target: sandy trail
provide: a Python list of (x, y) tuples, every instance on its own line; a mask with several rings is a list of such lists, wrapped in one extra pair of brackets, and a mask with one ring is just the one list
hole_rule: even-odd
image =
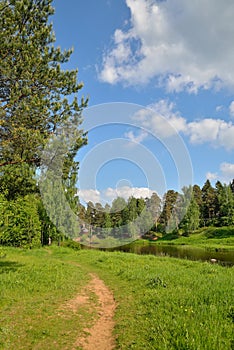
[[(116, 304), (113, 295), (104, 283), (99, 277), (94, 274), (90, 274), (91, 278), (90, 282), (85, 286), (81, 293), (67, 303), (67, 306), (73, 310), (73, 311), (78, 310), (80, 306), (86, 304), (90, 310), (96, 309), (98, 316), (98, 318), (93, 325), (89, 328), (85, 328), (84, 332), (88, 335), (79, 337), (75, 343), (73, 349), (74, 350), (80, 347), (85, 350), (111, 350), (115, 348), (115, 340), (112, 333), (113, 332), (114, 324), (113, 318), (116, 306)], [(98, 299), (98, 303), (94, 303), (89, 297), (90, 293), (95, 293)]]

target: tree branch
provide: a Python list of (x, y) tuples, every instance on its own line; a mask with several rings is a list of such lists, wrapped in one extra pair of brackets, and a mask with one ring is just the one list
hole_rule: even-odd
[(35, 163), (35, 164), (39, 162), (39, 159), (35, 158), (31, 158), (33, 159), (29, 159), (14, 161), (8, 161), (1, 163), (0, 162), (0, 167), (8, 165), (12, 165), (26, 163)]

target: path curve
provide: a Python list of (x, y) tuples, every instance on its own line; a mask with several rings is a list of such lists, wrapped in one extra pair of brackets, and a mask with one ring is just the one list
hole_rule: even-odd
[(112, 293), (104, 283), (98, 276), (94, 274), (90, 274), (91, 279), (89, 283), (85, 286), (84, 290), (77, 296), (76, 300), (80, 303), (84, 302), (89, 304), (94, 302), (88, 300), (87, 296), (90, 292), (95, 293), (98, 299), (98, 305), (92, 306), (97, 310), (98, 318), (93, 325), (89, 328), (85, 328), (84, 331), (89, 335), (85, 336), (79, 337), (74, 345), (74, 349), (80, 347), (85, 350), (111, 350), (115, 348), (115, 340), (112, 333), (113, 333), (114, 323), (113, 318), (116, 307), (116, 303)]

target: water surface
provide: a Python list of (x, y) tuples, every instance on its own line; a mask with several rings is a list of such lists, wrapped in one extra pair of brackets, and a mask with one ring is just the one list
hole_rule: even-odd
[(131, 244), (116, 248), (114, 250), (139, 254), (150, 254), (160, 256), (166, 256), (179, 258), (192, 260), (205, 261), (211, 261), (211, 259), (216, 259), (219, 264), (226, 266), (234, 266), (234, 251), (222, 251), (208, 250), (204, 248), (183, 245), (179, 246), (175, 245), (160, 245), (153, 243), (144, 242), (140, 243), (139, 242), (135, 243), (131, 243)]

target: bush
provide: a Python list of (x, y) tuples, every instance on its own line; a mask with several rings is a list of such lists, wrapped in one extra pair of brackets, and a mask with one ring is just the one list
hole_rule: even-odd
[(70, 248), (74, 250), (80, 250), (81, 248), (80, 244), (77, 242), (69, 239), (69, 240), (64, 241), (60, 243), (60, 246)]
[(41, 242), (41, 226), (38, 214), (37, 204), (37, 200), (34, 195), (30, 195), (23, 198), (18, 198), (15, 200), (7, 201), (2, 195), (0, 198), (0, 243), (3, 245), (28, 248), (40, 246)]

